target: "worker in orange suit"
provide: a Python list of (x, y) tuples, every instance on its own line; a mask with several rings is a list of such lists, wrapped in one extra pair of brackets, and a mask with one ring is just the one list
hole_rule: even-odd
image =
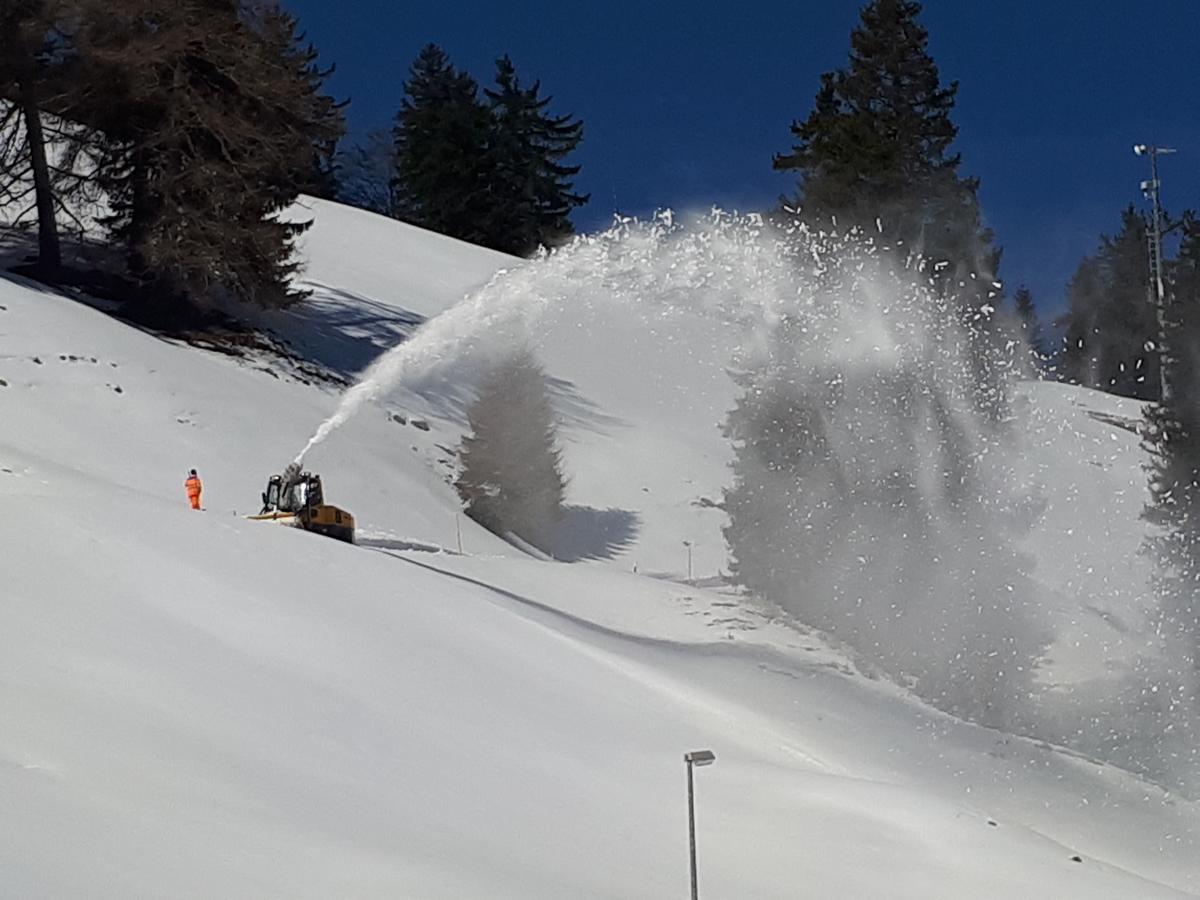
[(188, 477), (185, 482), (185, 487), (192, 510), (201, 510), (201, 503), (202, 483), (197, 474), (196, 470), (192, 468)]

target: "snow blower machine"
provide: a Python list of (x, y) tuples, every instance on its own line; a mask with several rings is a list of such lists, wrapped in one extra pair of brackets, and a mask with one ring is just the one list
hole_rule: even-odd
[(349, 512), (324, 502), (322, 483), (319, 475), (301, 471), (299, 464), (291, 463), (281, 475), (271, 475), (262, 497), (263, 506), (259, 514), (247, 518), (259, 521), (272, 521), (352, 543), (354, 542), (354, 518)]

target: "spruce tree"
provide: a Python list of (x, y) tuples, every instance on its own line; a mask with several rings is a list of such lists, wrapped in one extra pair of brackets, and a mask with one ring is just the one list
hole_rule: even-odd
[(496, 88), (485, 91), (493, 117), (488, 148), (488, 233), (485, 243), (489, 247), (519, 256), (528, 256), (541, 246), (552, 247), (575, 232), (569, 218), (572, 210), (585, 204), (589, 197), (573, 193), (571, 180), (581, 169), (562, 162), (582, 141), (583, 124), (569, 115), (555, 116), (546, 111), (553, 98), (540, 96), (540, 81), (523, 88), (511, 60), (507, 55), (496, 61)]
[(250, 20), (251, 27), (261, 42), (261, 56), (267, 69), (266, 79), (271, 85), (278, 104), (278, 120), (290, 141), (294, 141), (291, 158), (286, 160), (287, 176), (284, 180), (289, 195), (294, 189), (324, 199), (334, 199), (338, 193), (337, 147), (345, 132), (343, 112), (349, 101), (337, 101), (325, 91), (324, 84), (335, 73), (335, 65), (321, 66), (317, 48), (306, 39), (295, 16), (273, 4), (265, 7)]
[(1036, 371), (1041, 368), (1047, 357), (1043, 327), (1034, 304), (1032, 293), (1028, 287), (1022, 286), (1017, 291), (1012, 300), (1021, 337), (1028, 350), (1032, 369)]
[[(42, 131), (41, 92), (44, 66), (39, 59), (51, 20), (45, 0), (14, 0), (0, 10), (0, 32), (6, 36), (0, 46), (0, 89), (10, 96), (15, 96), (16, 102), (6, 107), (0, 121), (0, 133), (10, 145), (3, 161), (8, 191), (18, 191), (17, 202), (21, 200), (23, 175), (27, 173), (32, 176), (39, 229), (39, 267), (47, 272), (56, 271), (62, 264), (44, 135)], [(14, 178), (10, 177), (15, 169), (19, 174)]]
[(445, 52), (435, 44), (425, 45), (411, 67), (404, 98), (394, 126), (396, 172), (393, 184), (396, 217), (409, 223), (474, 243), (485, 244), (488, 234), (485, 222), (489, 208), (488, 199), (487, 149), (490, 136), (491, 117), (486, 106), (479, 101), (477, 84), (468, 74), (454, 68)]
[(72, 122), (78, 85), (77, 67), (71, 43), (70, 27), (89, 11), (85, 0), (7, 0), (0, 9), (0, 95), (9, 99), (0, 109), (0, 204), (7, 207), (16, 224), (22, 224), (28, 214), (35, 213), (38, 231), (38, 257), (33, 269), (36, 276), (53, 280), (60, 272), (62, 262), (58, 216), (72, 217), (67, 201), (81, 197), (91, 180), (74, 165), (90, 134), (81, 122)]
[(1063, 321), (1065, 325), (1064, 376), (1070, 381), (1121, 395), (1146, 400), (1157, 400), (1160, 391), (1157, 310), (1149, 291), (1150, 282), (1147, 249), (1147, 226), (1144, 217), (1130, 205), (1122, 213), (1121, 230), (1114, 236), (1103, 236), (1096, 254), (1083, 260), (1068, 287), (1068, 310)]
[(1099, 261), (1090, 255), (1082, 260), (1067, 285), (1068, 311), (1054, 322), (1064, 332), (1059, 367), (1059, 377), (1067, 383), (1090, 385), (1093, 381), (1093, 375), (1097, 361), (1094, 356), (1093, 339), (1096, 333), (1096, 315), (1101, 306), (1103, 290), (1103, 278)]
[[(339, 137), (343, 127), (339, 106), (321, 90), (327, 73), (316, 65), (316, 51), (299, 38), (295, 18), (272, 6), (257, 12), (234, 0), (180, 0), (168, 6), (152, 0), (115, 0), (82, 31), (80, 48), (96, 82), (90, 112), (110, 142), (99, 168), (111, 211), (107, 223), (114, 237), (126, 247), (129, 272), (143, 288), (141, 296), (150, 313), (170, 320), (185, 310), (222, 295), (267, 306), (283, 305), (299, 296), (291, 287), (293, 241), (308, 225), (276, 218), (310, 182), (322, 149)], [(164, 298), (186, 303), (163, 306)]]
[(959, 176), (960, 155), (950, 151), (958, 129), (951, 120), (958, 84), (942, 85), (937, 66), (928, 51), (928, 33), (918, 20), (922, 5), (912, 0), (873, 0), (862, 10), (860, 24), (852, 31), (850, 59), (847, 67), (824, 75), (810, 115), (791, 127), (797, 141), (791, 152), (774, 157), (775, 169), (799, 174), (798, 194), (791, 201), (804, 219), (819, 227), (859, 228), (905, 254), (925, 258), (945, 292), (958, 295), (969, 309), (985, 306), (1000, 262), (989, 232), (982, 224), (977, 195), (978, 180)]
[(1156, 584), (1159, 601), (1157, 631), (1166, 641), (1174, 675), (1165, 711), (1176, 715), (1184, 705), (1194, 714), (1200, 713), (1200, 501), (1200, 373), (1200, 222), (1193, 215), (1185, 218), (1179, 257), (1172, 266), (1173, 296), (1166, 316), (1170, 350), (1166, 371), (1169, 390), (1167, 400), (1146, 408), (1148, 431), (1145, 445), (1151, 454), (1150, 481), (1151, 499), (1142, 516), (1156, 528), (1145, 544), (1157, 565)]
[(491, 374), (467, 413), (471, 433), (464, 438), (460, 454), (460, 473), (455, 485), (470, 517), (500, 536), (510, 531), (533, 545), (545, 548), (551, 545), (552, 530), (560, 517), (566, 484), (561, 472), (561, 454), (557, 446), (557, 425), (544, 373), (531, 352), (521, 351), (500, 363)]

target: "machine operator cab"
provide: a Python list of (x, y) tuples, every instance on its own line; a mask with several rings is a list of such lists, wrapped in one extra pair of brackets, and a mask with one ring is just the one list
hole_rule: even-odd
[(266, 490), (262, 494), (262, 510), (254, 519), (275, 521), (352, 543), (354, 534), (354, 518), (349, 512), (325, 503), (320, 476), (307, 472), (301, 472), (298, 465), (292, 464), (283, 474), (270, 476)]

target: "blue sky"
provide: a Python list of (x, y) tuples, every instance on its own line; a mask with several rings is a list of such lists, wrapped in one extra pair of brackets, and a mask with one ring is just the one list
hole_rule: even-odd
[[(643, 215), (657, 207), (761, 209), (794, 187), (791, 177), (771, 171), (771, 155), (790, 147), (789, 123), (808, 114), (821, 73), (844, 64), (859, 0), (752, 0), (700, 3), (611, 0), (605, 3), (366, 0), (287, 0), (326, 61), (338, 64), (330, 88), (350, 100), (349, 119), (353, 132), (388, 125), (400, 101), (408, 66), (422, 45), (433, 40), (481, 82), (490, 81), (495, 58), (508, 52), (524, 79), (540, 78), (556, 112), (571, 112), (585, 122), (585, 140), (574, 160), (584, 166), (577, 183), (592, 199), (574, 218), (580, 229), (602, 228), (616, 211)], [(1134, 142), (1157, 142), (1181, 150), (1163, 162), (1164, 201), (1172, 210), (1200, 206), (1200, 16), (1198, 0), (1006, 0), (927, 0), (923, 17), (944, 80), (961, 82), (956, 113), (964, 173), (981, 177), (984, 212), (1005, 252), (1001, 271), (1010, 288), (1025, 282), (1049, 313), (1060, 308), (1065, 285), (1081, 256), (1093, 249), (1101, 232), (1113, 230), (1123, 205), (1142, 201), (1138, 187), (1147, 165), (1130, 151)]]

